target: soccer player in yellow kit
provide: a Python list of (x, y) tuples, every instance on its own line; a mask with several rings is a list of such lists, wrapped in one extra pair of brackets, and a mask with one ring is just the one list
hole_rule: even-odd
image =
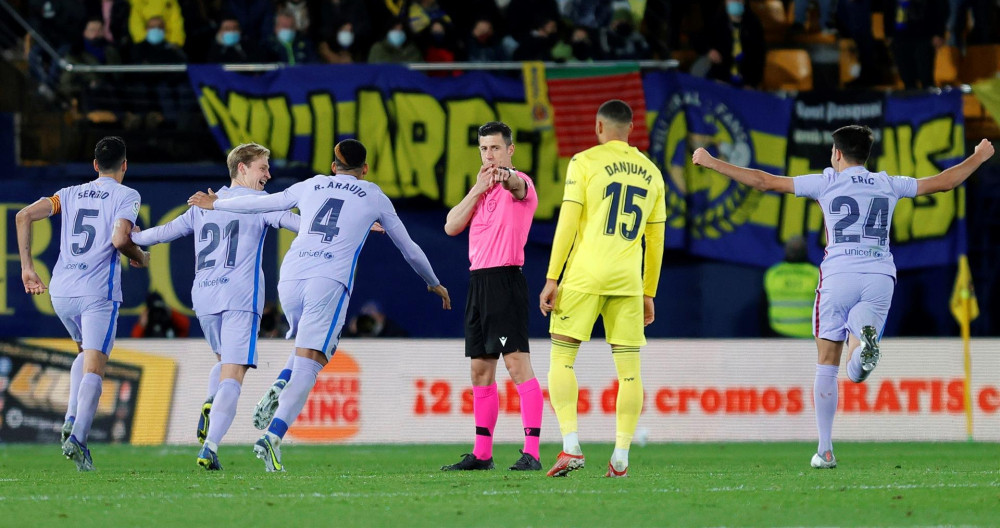
[[(629, 448), (642, 407), (643, 395), (640, 372), (639, 348), (646, 344), (643, 328), (654, 320), (654, 299), (661, 269), (666, 215), (663, 177), (655, 165), (627, 141), (632, 128), (632, 109), (622, 100), (611, 100), (602, 104), (597, 113), (596, 132), (600, 144), (574, 156), (568, 166), (563, 201), (554, 238), (546, 283), (540, 296), (540, 308), (544, 316), (552, 313), (550, 324), (552, 344), (548, 384), (549, 396), (563, 434), (563, 449), (548, 476), (563, 476), (585, 464), (577, 433), (577, 410), (578, 388), (574, 365), (581, 341), (589, 340), (598, 315), (603, 317), (607, 340), (611, 347), (619, 384), (616, 405), (616, 443), (606, 477), (627, 476)], [(644, 258), (642, 243), (644, 235), (646, 248)]]

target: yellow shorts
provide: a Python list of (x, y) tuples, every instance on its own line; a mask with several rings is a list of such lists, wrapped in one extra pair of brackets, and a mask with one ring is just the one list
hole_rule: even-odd
[(643, 346), (647, 343), (644, 334), (644, 308), (642, 295), (632, 296), (609, 296), (584, 293), (559, 287), (557, 294), (554, 311), (550, 314), (550, 333), (567, 336), (583, 341), (589, 341), (596, 320), (599, 314), (603, 319), (607, 342), (614, 345), (635, 346)]

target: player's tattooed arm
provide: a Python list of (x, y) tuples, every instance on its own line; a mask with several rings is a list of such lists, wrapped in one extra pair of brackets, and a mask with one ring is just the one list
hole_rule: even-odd
[(39, 295), (45, 292), (47, 287), (35, 271), (30, 249), (31, 245), (32, 224), (36, 221), (49, 217), (54, 211), (52, 201), (48, 198), (41, 198), (32, 204), (23, 208), (17, 213), (15, 218), (19, 253), (22, 273), (22, 281), (27, 294)]
[(774, 191), (791, 194), (795, 192), (793, 178), (773, 175), (763, 171), (736, 166), (716, 158), (703, 148), (699, 148), (693, 153), (692, 160), (694, 164), (714, 170), (738, 182), (762, 191)]
[(976, 170), (994, 154), (994, 148), (990, 141), (983, 139), (975, 148), (974, 153), (960, 163), (947, 169), (936, 175), (918, 180), (916, 193), (918, 196), (951, 190), (959, 186)]

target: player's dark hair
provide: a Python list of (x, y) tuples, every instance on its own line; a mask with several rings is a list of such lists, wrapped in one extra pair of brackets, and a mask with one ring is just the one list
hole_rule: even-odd
[(94, 155), (99, 171), (103, 173), (108, 173), (118, 171), (126, 158), (126, 146), (124, 141), (121, 137), (115, 136), (108, 136), (101, 139), (96, 145)]
[(869, 127), (860, 125), (850, 125), (839, 128), (832, 135), (835, 148), (841, 151), (842, 155), (850, 162), (860, 164), (865, 164), (869, 157), (874, 141), (873, 133)]
[(602, 104), (599, 109), (597, 115), (615, 123), (622, 125), (626, 125), (632, 122), (633, 116), (632, 110), (628, 104), (621, 100), (617, 99), (613, 99)]
[(478, 137), (484, 137), (497, 134), (501, 135), (506, 145), (509, 146), (512, 144), (512, 129), (506, 124), (499, 121), (491, 121), (481, 126), (478, 130)]
[(337, 144), (334, 151), (335, 157), (335, 165), (337, 171), (346, 171), (359, 169), (365, 164), (366, 160), (367, 151), (365, 147), (361, 142), (354, 139), (346, 139)]

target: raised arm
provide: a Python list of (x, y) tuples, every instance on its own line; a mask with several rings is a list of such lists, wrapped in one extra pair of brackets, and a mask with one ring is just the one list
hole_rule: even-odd
[(54, 211), (52, 199), (42, 198), (32, 204), (21, 209), (15, 216), (19, 256), (20, 256), (22, 280), (26, 293), (30, 294), (39, 295), (45, 292), (47, 288), (35, 271), (31, 254), (31, 227), (34, 222), (49, 217)]
[(738, 182), (762, 191), (775, 191), (785, 193), (794, 194), (793, 178), (773, 175), (760, 170), (740, 167), (723, 161), (716, 158), (703, 148), (698, 148), (693, 154), (692, 159), (693, 163), (716, 171)]
[(450, 210), (446, 218), (445, 231), (449, 236), (455, 236), (461, 233), (467, 226), (474, 212), (480, 198), (493, 184), (492, 170), (491, 166), (483, 165), (477, 175), (477, 181), (462, 200)]
[(238, 213), (262, 213), (287, 210), (297, 206), (297, 200), (294, 194), (288, 189), (280, 193), (260, 196), (256, 195), (247, 195), (221, 199), (209, 188), (208, 193), (198, 192), (189, 198), (188, 204), (209, 210), (213, 209)]
[(994, 148), (989, 140), (984, 139), (974, 148), (974, 153), (960, 163), (945, 170), (937, 175), (917, 180), (917, 189), (916, 193), (918, 196), (951, 190), (959, 186), (976, 170), (994, 154)]
[(499, 183), (505, 190), (509, 191), (516, 200), (523, 200), (527, 194), (527, 183), (513, 168), (498, 168), (494, 170), (493, 179), (494, 183)]
[(140, 231), (133, 230), (131, 234), (131, 238), (134, 243), (141, 246), (149, 246), (161, 243), (169, 242), (181, 237), (189, 235), (193, 232), (193, 225), (191, 219), (194, 209), (190, 209), (173, 220), (163, 225)]

